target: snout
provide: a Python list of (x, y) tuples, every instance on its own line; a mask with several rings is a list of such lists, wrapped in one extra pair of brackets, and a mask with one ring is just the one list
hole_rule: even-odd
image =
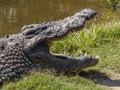
[(87, 57), (89, 56), (85, 56), (81, 58), (82, 63), (87, 66), (90, 67), (88, 66), (93, 66), (97, 64), (99, 62), (99, 58), (95, 57), (97, 58)]

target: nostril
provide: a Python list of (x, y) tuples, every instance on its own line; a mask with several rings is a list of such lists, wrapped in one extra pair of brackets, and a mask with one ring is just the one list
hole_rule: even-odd
[(4, 46), (0, 46), (0, 49), (4, 50), (6, 48)]
[(94, 61), (96, 65), (99, 61), (99, 59), (98, 58), (94, 58)]

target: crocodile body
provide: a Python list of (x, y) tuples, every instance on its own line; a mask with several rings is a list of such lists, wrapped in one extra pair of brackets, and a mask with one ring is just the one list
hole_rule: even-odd
[(85, 56), (79, 59), (74, 59), (70, 57), (63, 55), (55, 55), (50, 53), (49, 44), (52, 41), (59, 39), (63, 37), (69, 33), (69, 32), (74, 30), (77, 29), (81, 30), (82, 29), (84, 25), (86, 20), (88, 20), (96, 15), (96, 12), (93, 10), (89, 9), (85, 9), (81, 11), (70, 17), (68, 17), (62, 20), (51, 22), (45, 22), (41, 24), (39, 24), (25, 25), (22, 29), (20, 33), (12, 35), (6, 35), (5, 37), (1, 38), (0, 39), (0, 85), (1, 85), (6, 81), (8, 81), (17, 77), (19, 77), (23, 74), (29, 71), (33, 68), (37, 66), (41, 68), (41, 70), (49, 69), (50, 70), (54, 70), (56, 73), (61, 74), (61, 73), (64, 74), (77, 73), (86, 68), (92, 66), (96, 65), (98, 63), (98, 59), (96, 58), (92, 58)]

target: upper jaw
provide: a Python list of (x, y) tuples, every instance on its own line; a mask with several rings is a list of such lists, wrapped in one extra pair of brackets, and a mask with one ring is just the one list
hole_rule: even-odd
[(83, 27), (86, 21), (87, 20), (94, 17), (97, 13), (93, 10), (88, 8), (86, 9), (85, 9), (79, 12), (72, 16), (65, 18), (61, 20), (50, 22), (45, 22), (40, 24), (36, 24), (26, 25), (23, 27), (21, 32), (25, 37), (26, 38), (31, 40), (27, 43), (27, 46), (32, 47), (33, 47), (39, 43), (44, 41), (49, 40), (59, 39), (59, 38), (64, 36), (68, 34), (70, 32), (76, 29), (77, 29), (81, 30)]
[(83, 9), (80, 13), (76, 13), (75, 16), (79, 16), (84, 17), (88, 20), (91, 18), (93, 18), (97, 13), (97, 12), (89, 8), (85, 8), (87, 9)]

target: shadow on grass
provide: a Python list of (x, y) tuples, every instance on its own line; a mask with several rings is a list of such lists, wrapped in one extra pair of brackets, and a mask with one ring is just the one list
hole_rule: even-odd
[(120, 79), (113, 80), (111, 79), (104, 73), (99, 72), (94, 70), (89, 70), (91, 71), (81, 71), (80, 74), (81, 77), (94, 81), (96, 84), (101, 84), (102, 85), (109, 86), (113, 87), (120, 86)]

